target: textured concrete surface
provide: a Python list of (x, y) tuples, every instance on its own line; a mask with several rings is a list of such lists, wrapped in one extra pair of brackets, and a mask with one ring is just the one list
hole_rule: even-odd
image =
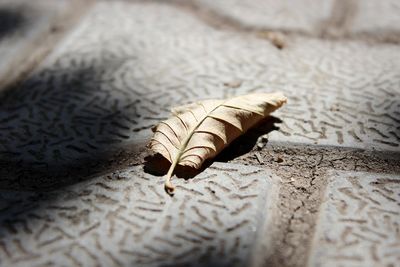
[(223, 1), (201, 0), (196, 0), (197, 7), (210, 13), (207, 21), (228, 28), (236, 28), (244, 30), (261, 31), (275, 31), (302, 36), (311, 36), (332, 39), (361, 39), (371, 41), (379, 41), (400, 43), (399, 24), (399, 4), (397, 0), (369, 1), (351, 0), (343, 1), (339, 0), (319, 1), (312, 0), (288, 1), (275, 1), (229, 0)]
[(195, 178), (187, 181), (182, 179), (174, 181), (177, 187), (176, 195), (172, 198), (163, 191), (163, 178), (144, 173), (142, 165), (92, 179), (88, 182), (56, 191), (41, 193), (0, 192), (1, 213), (0, 222), (3, 226), (0, 232), (0, 266), (7, 266), (104, 266), (246, 266), (250, 263), (252, 249), (257, 246), (257, 233), (261, 231), (266, 217), (271, 215), (266, 211), (276, 191), (277, 178), (267, 171), (256, 167), (233, 164), (215, 163)]
[[(69, 1), (54, 1), (48, 6), (39, 1), (2, 1), (1, 3), (24, 3), (39, 12), (27, 12), (32, 18), (43, 10), (43, 16), (33, 19), (28, 30), (33, 36), (52, 24), (53, 10), (61, 10), (63, 17), (54, 17), (57, 25), (67, 25), (55, 42), (34, 42), (24, 48), (32, 39), (7, 33), (0, 43), (3, 58), (11, 61), (0, 68), (14, 70), (22, 75), (4, 75), (15, 82), (5, 88), (5, 78), (0, 76), (0, 266), (18, 265), (97, 266), (184, 266), (188, 263), (193, 266), (283, 266), (398, 265), (398, 179), (400, 172), (400, 39), (396, 1), (265, 1), (157, 1), (80, 1), (74, 12), (66, 12)], [(282, 90), (290, 101), (270, 119), (236, 141), (215, 160), (220, 161), (193, 179), (173, 181), (179, 185), (177, 195), (171, 199), (162, 191), (162, 178), (144, 172), (142, 168), (149, 153), (145, 148), (152, 125), (169, 116), (171, 106), (213, 97), (227, 97), (243, 93)], [(26, 74), (25, 56), (44, 50), (50, 52), (46, 58), (37, 57)]]
[[(258, 266), (306, 266), (312, 247), (312, 242), (318, 220), (318, 216), (323, 195), (329, 182), (328, 178), (331, 177), (332, 170), (338, 170), (348, 172), (371, 172), (371, 170), (383, 176), (387, 175), (400, 174), (400, 163), (398, 154), (391, 158), (389, 152), (381, 153), (374, 151), (360, 150), (349, 148), (278, 144), (268, 144), (261, 149), (256, 149), (234, 158), (233, 162), (262, 167), (274, 171), (282, 180), (278, 200), (277, 211), (279, 215), (275, 225), (269, 229), (281, 233), (274, 237), (273, 246), (265, 251), (273, 254), (266, 257), (264, 264)], [(238, 144), (244, 144), (250, 136), (238, 140)], [(238, 148), (232, 147), (228, 153), (233, 153), (241, 146), (237, 144)]]
[(326, 1), (310, 0), (294, 1), (276, 1), (270, 0), (266, 1), (236, 0), (221, 1), (203, 0), (197, 0), (196, 2), (212, 10), (217, 13), (222, 15), (247, 27), (264, 28), (272, 30), (277, 29), (286, 31), (310, 33), (314, 33), (319, 30), (317, 25), (322, 21), (328, 19), (334, 1), (330, 0)]
[[(273, 141), (399, 151), (400, 96), (398, 88), (400, 65), (399, 47), (392, 45), (369, 46), (358, 42), (331, 42), (312, 39), (296, 38), (287, 49), (279, 50), (267, 42), (250, 36), (246, 39), (240, 34), (222, 32), (211, 28), (176, 7), (160, 4), (136, 4), (115, 1), (97, 4), (80, 24), (33, 74), (29, 79), (1, 97), (2, 151), (7, 159), (50, 166), (68, 165), (107, 151), (143, 141), (150, 136), (150, 127), (169, 115), (169, 108), (175, 105), (212, 97), (222, 97), (258, 91), (271, 91), (280, 90), (288, 95), (289, 104), (275, 114), (282, 122), (279, 131), (272, 132), (269, 138)], [(232, 81), (239, 84), (238, 88), (231, 88)]]
[(392, 35), (399, 34), (400, 28), (400, 18), (399, 14), (400, 10), (400, 2), (393, 0), (385, 0), (383, 1), (358, 1), (357, 6), (358, 10), (354, 19), (352, 27), (352, 31), (356, 33), (359, 32), (368, 32), (366, 31), (375, 32), (379, 31), (388, 32), (392, 34)]
[(400, 175), (384, 175), (380, 173), (345, 172), (332, 173), (321, 209), (314, 241), (314, 245), (308, 266), (398, 266), (400, 258)]

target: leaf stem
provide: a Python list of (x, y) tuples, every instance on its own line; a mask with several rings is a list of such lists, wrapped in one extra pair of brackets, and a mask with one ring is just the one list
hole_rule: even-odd
[(178, 162), (178, 160), (175, 160), (170, 167), (166, 176), (164, 186), (166, 192), (171, 196), (173, 196), (175, 188), (175, 187), (171, 182), (171, 178), (174, 170)]
[(184, 152), (184, 150), (188, 144), (193, 135), (198, 128), (210, 115), (213, 112), (222, 105), (227, 102), (225, 101), (221, 103), (220, 103), (209, 112), (199, 121), (197, 123), (193, 128), (189, 134), (185, 139), (182, 144), (180, 150), (169, 169), (165, 179), (164, 187), (167, 193), (171, 196), (173, 196), (175, 188), (171, 182), (172, 175), (175, 168)]

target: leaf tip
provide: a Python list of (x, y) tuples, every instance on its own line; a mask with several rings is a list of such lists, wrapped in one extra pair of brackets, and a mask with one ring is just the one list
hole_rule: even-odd
[(282, 105), (287, 103), (287, 97), (282, 93), (284, 92), (278, 91), (274, 93), (273, 93), (279, 107), (282, 106)]

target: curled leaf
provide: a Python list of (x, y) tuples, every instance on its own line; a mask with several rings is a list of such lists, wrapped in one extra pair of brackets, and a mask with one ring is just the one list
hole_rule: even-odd
[(272, 112), (283, 105), (287, 100), (285, 96), (279, 92), (274, 93), (257, 93), (240, 96), (224, 100), (205, 100), (174, 108), (172, 111), (173, 116), (167, 120), (161, 122), (153, 128), (154, 135), (149, 144), (149, 148), (165, 157), (171, 164), (165, 180), (165, 189), (169, 194), (173, 194), (174, 188), (170, 180), (177, 165), (193, 167), (199, 169), (205, 160), (214, 157), (235, 139), (267, 116)]

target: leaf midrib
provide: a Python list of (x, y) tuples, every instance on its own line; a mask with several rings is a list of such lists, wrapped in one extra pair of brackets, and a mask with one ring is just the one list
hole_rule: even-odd
[[(198, 121), (196, 125), (186, 138), (180, 147), (178, 151), (178, 153), (176, 157), (173, 161), (169, 170), (167, 174), (167, 177), (171, 177), (174, 170), (176, 166), (179, 162), (181, 158), (181, 157), (185, 151), (185, 149), (195, 132), (199, 127), (206, 119), (210, 117), (210, 114), (220, 107), (224, 105), (227, 101), (225, 101), (219, 104), (207, 114), (199, 121)], [(178, 116), (179, 116), (179, 114), (175, 115)]]

